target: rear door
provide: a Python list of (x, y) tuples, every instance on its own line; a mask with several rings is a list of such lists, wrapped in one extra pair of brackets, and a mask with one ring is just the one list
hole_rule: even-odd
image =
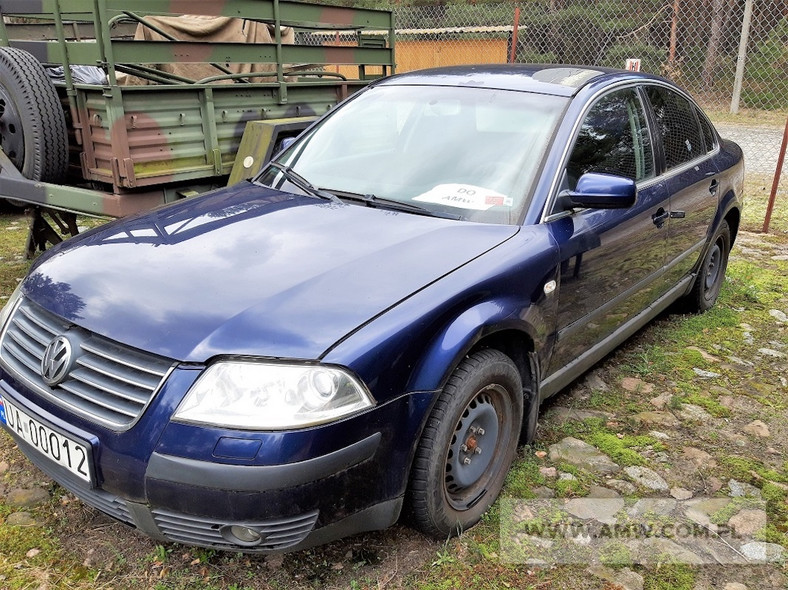
[(719, 150), (715, 135), (710, 124), (697, 106), (681, 94), (665, 86), (649, 85), (644, 88), (652, 111), (658, 146), (664, 165), (664, 178), (671, 196), (669, 210), (669, 217), (666, 221), (667, 235), (666, 247), (667, 257), (664, 279), (666, 287), (675, 285), (693, 270), (704, 246), (718, 205), (718, 171), (712, 158)]

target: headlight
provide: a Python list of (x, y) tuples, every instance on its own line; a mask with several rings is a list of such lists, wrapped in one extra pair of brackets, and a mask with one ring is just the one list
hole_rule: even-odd
[(6, 324), (9, 319), (15, 310), (22, 296), (21, 287), (21, 281), (7, 301), (5, 305), (0, 312), (0, 331), (4, 330)]
[(348, 373), (338, 368), (316, 365), (302, 365), (259, 362), (227, 361), (217, 363), (206, 369), (189, 391), (174, 415), (175, 420), (208, 424), (233, 428), (260, 430), (278, 430), (304, 427), (328, 422), (372, 406), (374, 402), (364, 386)]

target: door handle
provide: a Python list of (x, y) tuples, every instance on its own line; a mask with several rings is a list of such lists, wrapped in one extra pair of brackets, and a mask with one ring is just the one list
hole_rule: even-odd
[(657, 211), (657, 212), (652, 215), (652, 220), (655, 225), (660, 229), (670, 217), (670, 213), (664, 210), (661, 206)]
[(717, 179), (713, 179), (709, 187), (709, 191), (711, 195), (716, 195), (717, 192), (719, 187), (719, 183)]

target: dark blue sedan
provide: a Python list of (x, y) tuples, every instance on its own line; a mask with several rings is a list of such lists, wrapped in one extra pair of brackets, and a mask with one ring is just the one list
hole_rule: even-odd
[(41, 257), (4, 309), (0, 347), (0, 420), (25, 454), (47, 474), (87, 503), (157, 539), (232, 550), (267, 552), (302, 548), (362, 531), (386, 528), (404, 513), (421, 530), (443, 539), (475, 524), (499, 494), (518, 445), (533, 439), (541, 400), (556, 393), (675, 301), (699, 313), (715, 304), (740, 220), (743, 167), (740, 147), (721, 139), (692, 98), (663, 79), (635, 73), (576, 67), (480, 66), (432, 70), (391, 77), (373, 84), (318, 121), (249, 182), (107, 225), (69, 241)]

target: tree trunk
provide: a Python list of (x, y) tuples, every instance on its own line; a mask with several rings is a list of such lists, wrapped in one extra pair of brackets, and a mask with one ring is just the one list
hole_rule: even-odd
[(668, 65), (672, 70), (675, 66), (677, 43), (677, 35), (679, 16), (680, 6), (679, 4), (680, 0), (674, 0), (673, 11), (671, 22), (669, 50)]
[(704, 89), (708, 91), (712, 88), (717, 64), (725, 21), (725, 0), (712, 0), (711, 19), (711, 28), (702, 74), (702, 81)]

